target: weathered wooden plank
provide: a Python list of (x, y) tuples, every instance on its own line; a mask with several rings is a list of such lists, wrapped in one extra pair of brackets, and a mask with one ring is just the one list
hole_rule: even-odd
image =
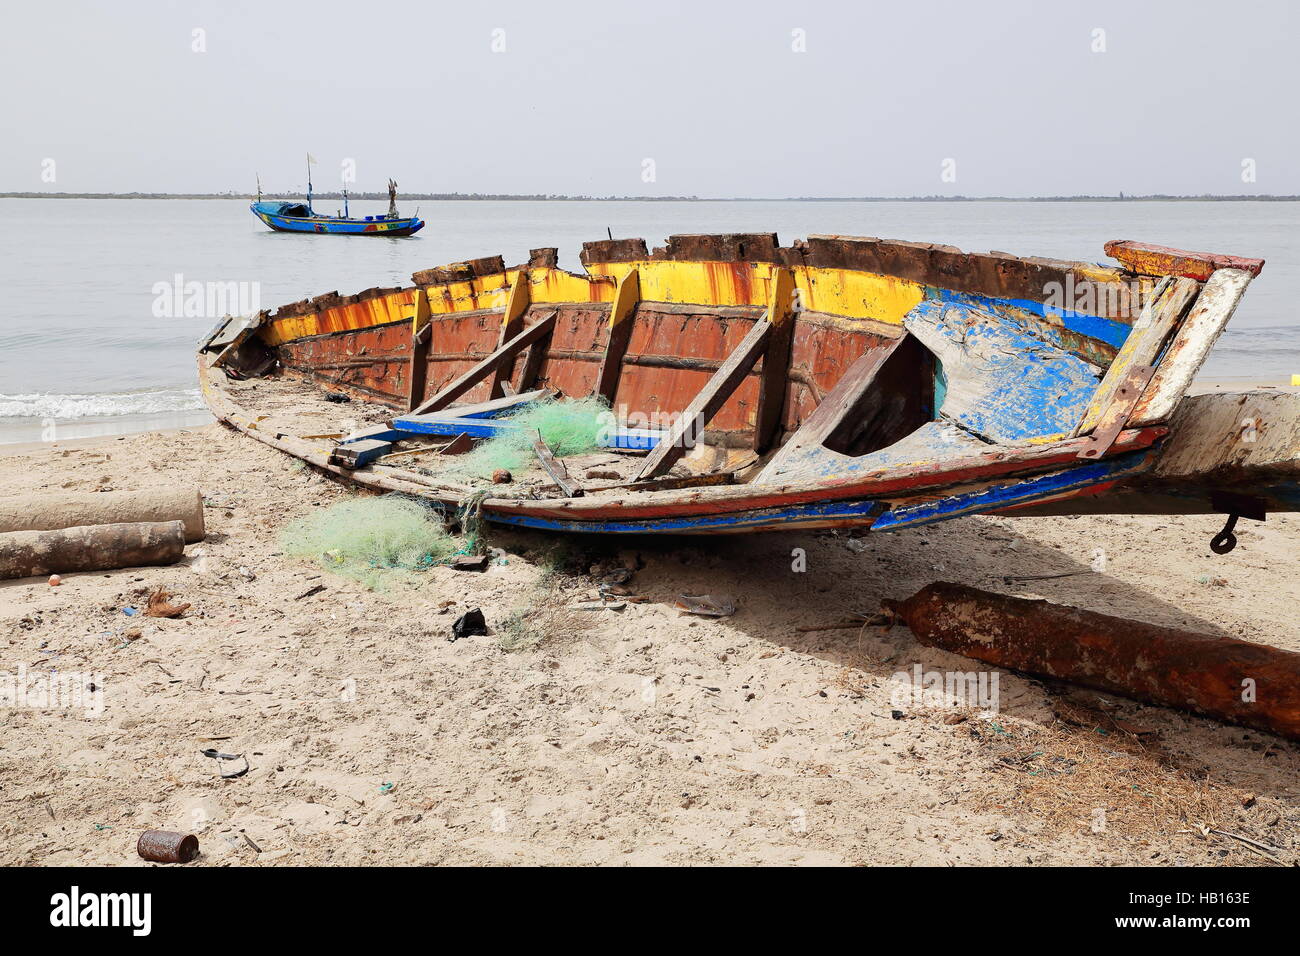
[(1180, 279), (1176, 290), (1172, 289), (1175, 280), (1171, 277), (1164, 277), (1146, 302), (1128, 337), (1108, 368), (1105, 376), (1090, 402), (1086, 413), (1075, 434), (1085, 434), (1094, 428), (1109, 405), (1116, 390), (1127, 378), (1128, 370), (1137, 365), (1153, 365), (1161, 346), (1200, 288), (1194, 280)]
[(639, 272), (634, 267), (619, 282), (611, 309), (608, 340), (599, 371), (595, 393), (613, 405), (616, 397), (623, 361), (633, 332), (635, 311), (640, 298)]
[[(521, 350), (551, 332), (558, 314), (553, 310), (537, 322), (519, 332), (495, 351), (443, 388), (433, 397), (423, 402), (416, 408), (411, 410), (412, 416), (437, 411), (445, 408), (480, 382), (488, 375), (493, 373), (516, 356)], [(500, 393), (490, 396), (495, 399), (501, 397)]]
[(702, 434), (708, 423), (747, 375), (764, 352), (773, 330), (773, 323), (764, 319), (757, 321), (746, 336), (680, 415), (679, 419), (649, 455), (637, 475), (637, 480), (653, 478), (665, 472), (685, 454), (694, 438)]
[(760, 379), (760, 392), (755, 416), (754, 449), (761, 454), (773, 443), (781, 423), (788, 388), (790, 359), (795, 323), (795, 293), (793, 272), (782, 268), (772, 271), (772, 289), (766, 318), (773, 326), (763, 360)]
[[(499, 334), (497, 347), (499, 351), (523, 330), (523, 318), (531, 302), (529, 278), (526, 270), (520, 269), (509, 293)], [(498, 362), (493, 372), (489, 398), (497, 398), (505, 394), (503, 386), (512, 379), (515, 362), (515, 354)], [(531, 349), (548, 337), (552, 329), (548, 328), (543, 335), (529, 343)]]
[(1230, 319), (1253, 276), (1249, 271), (1227, 268), (1215, 271), (1204, 284), (1200, 294), (1163, 357), (1156, 372), (1129, 420), (1130, 427), (1159, 423), (1167, 420), (1189, 387), (1215, 342)]
[(1126, 240), (1112, 240), (1105, 244), (1105, 252), (1122, 263), (1131, 271), (1148, 276), (1178, 276), (1205, 282), (1217, 269), (1237, 269), (1248, 273), (1253, 277), (1259, 275), (1266, 260), (1190, 251)]
[[(420, 418), (438, 418), (442, 419), (461, 418), (491, 418), (553, 393), (545, 389), (537, 389), (483, 402), (450, 407), (442, 411), (418, 416)], [(417, 416), (403, 416), (409, 419)]]
[(416, 308), (412, 321), (410, 367), (408, 373), (408, 393), (407, 406), (408, 410), (413, 409), (422, 401), (427, 383), (428, 357), (432, 342), (432, 324), (430, 320), (430, 308), (427, 295), (423, 289), (415, 288)]
[(1150, 365), (1132, 365), (1126, 370), (1124, 381), (1116, 388), (1088, 438), (1090, 444), (1079, 452), (1078, 458), (1093, 460), (1105, 456), (1125, 426), (1127, 420), (1155, 371), (1155, 367)]
[(532, 444), (533, 450), (543, 469), (567, 498), (576, 498), (584, 495), (584, 490), (581, 485), (569, 477), (567, 470), (563, 462), (556, 458), (549, 447), (538, 432)]

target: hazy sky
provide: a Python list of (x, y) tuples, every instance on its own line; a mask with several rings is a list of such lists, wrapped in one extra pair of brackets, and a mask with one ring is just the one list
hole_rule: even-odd
[(7, 2), (0, 31), (0, 191), (251, 191), (256, 171), (267, 189), (302, 189), (304, 151), (315, 154), (317, 189), (337, 188), (346, 160), (355, 166), (354, 190), (380, 190), (390, 174), (408, 191), (617, 195), (782, 196), (1300, 193), (1300, 136), (1295, 105), (1300, 89), (1300, 3), (1241, 0), (881, 2), (694, 0), (479, 2), (217, 2), (66, 2)]

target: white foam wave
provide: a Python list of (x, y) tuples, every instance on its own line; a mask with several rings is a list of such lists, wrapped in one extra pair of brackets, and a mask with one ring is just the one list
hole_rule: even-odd
[(93, 417), (110, 417), (178, 411), (197, 410), (204, 408), (198, 389), (173, 388), (97, 394), (77, 394), (37, 393), (6, 395), (0, 393), (0, 418), (33, 418), (63, 420)]

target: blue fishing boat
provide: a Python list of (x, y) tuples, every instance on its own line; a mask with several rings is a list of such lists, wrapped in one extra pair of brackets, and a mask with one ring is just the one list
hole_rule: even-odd
[(424, 227), (425, 222), (417, 217), (403, 217), (398, 214), (396, 206), (396, 183), (390, 179), (388, 184), (389, 196), (389, 209), (387, 214), (354, 218), (349, 216), (347, 191), (343, 191), (344, 208), (341, 216), (333, 216), (317, 213), (313, 207), (309, 156), (307, 202), (263, 200), (259, 181), (257, 199), (249, 206), (254, 215), (274, 231), (346, 235), (366, 235), (398, 238), (411, 236)]

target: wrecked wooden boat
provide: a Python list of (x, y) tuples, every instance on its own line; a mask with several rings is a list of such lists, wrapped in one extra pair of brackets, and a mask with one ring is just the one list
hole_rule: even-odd
[[(561, 532), (684, 533), (849, 527), (888, 532), (970, 514), (1222, 513), (1230, 519), (1215, 548), (1230, 549), (1233, 521), (1300, 506), (1300, 397), (1280, 390), (1186, 396), (1193, 379), (1263, 261), (1118, 241), (1105, 245), (1114, 265), (962, 252), (950, 246), (824, 235), (782, 247), (774, 234), (675, 235), (652, 252), (640, 238), (585, 243), (580, 274), (559, 268), (555, 248), (536, 249), (521, 266), (490, 257), (418, 271), (411, 286), (321, 296), (222, 323), (201, 345), (199, 371), (206, 400), (219, 420), (318, 468), (374, 489), (419, 495), (451, 509), (471, 502), (490, 521)], [(511, 412), (552, 395), (604, 400), (611, 420), (598, 452), (565, 460), (539, 441), (533, 465), (506, 484), (448, 478), (455, 455), (512, 427)]]

